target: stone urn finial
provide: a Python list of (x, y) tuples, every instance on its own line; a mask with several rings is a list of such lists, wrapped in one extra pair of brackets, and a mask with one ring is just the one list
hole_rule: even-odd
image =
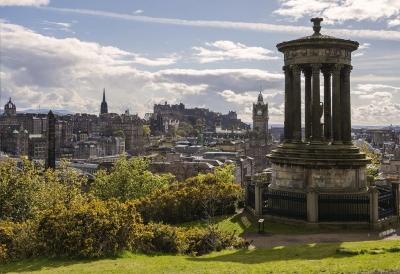
[(320, 33), (321, 27), (320, 22), (323, 21), (323, 18), (318, 18), (318, 17), (316, 18), (312, 18), (310, 21), (314, 23), (313, 30), (314, 30), (314, 34), (312, 35), (318, 35), (316, 36), (320, 35)]

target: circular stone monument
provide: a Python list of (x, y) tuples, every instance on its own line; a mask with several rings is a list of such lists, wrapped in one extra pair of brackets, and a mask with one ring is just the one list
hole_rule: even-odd
[[(341, 39), (326, 35), (320, 34), (322, 18), (314, 18), (310, 20), (314, 23), (314, 34), (290, 41), (279, 43), (276, 48), (284, 54), (285, 92), (285, 107), (284, 142), (267, 156), (272, 164), (272, 181), (269, 188), (297, 192), (305, 192), (311, 189), (320, 193), (366, 193), (367, 187), (366, 164), (371, 161), (353, 145), (351, 137), (350, 74), (352, 69), (351, 62), (351, 53), (358, 49), (359, 43), (354, 41)], [(305, 81), (304, 100), (305, 104), (304, 111), (305, 135), (302, 139), (301, 82), (302, 73)], [(323, 103), (320, 97), (321, 73), (323, 77)]]

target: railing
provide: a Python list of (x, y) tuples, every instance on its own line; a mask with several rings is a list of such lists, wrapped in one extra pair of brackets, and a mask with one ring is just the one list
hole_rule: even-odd
[(368, 195), (342, 195), (322, 194), (318, 194), (318, 222), (370, 222), (370, 209), (369, 205), (370, 201)]
[(267, 188), (263, 192), (263, 201), (264, 199), (263, 208), (263, 214), (272, 216), (307, 221), (307, 210), (306, 193), (297, 193), (275, 190), (271, 190)]
[(395, 196), (390, 186), (376, 186), (379, 192), (378, 197), (378, 210), (379, 220), (381, 220), (395, 215)]
[(255, 185), (249, 184), (248, 185), (248, 196), (247, 205), (251, 207), (254, 211), (255, 209)]

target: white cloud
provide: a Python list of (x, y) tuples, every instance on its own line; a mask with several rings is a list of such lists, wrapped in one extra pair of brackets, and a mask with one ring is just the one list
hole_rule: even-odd
[(143, 13), (143, 10), (139, 10), (141, 9), (134, 11), (133, 14), (138, 14)]
[(225, 101), (232, 102), (239, 104), (242, 104), (252, 102), (254, 102), (255, 97), (246, 92), (243, 94), (235, 94), (233, 91), (229, 90), (225, 90), (219, 94), (227, 100)]
[(311, 17), (318, 16), (323, 17), (326, 23), (342, 23), (348, 20), (355, 20), (359, 21), (364, 20), (377, 21), (382, 19), (386, 19), (389, 27), (397, 25), (396, 19), (392, 19), (400, 14), (400, 2), (397, 0), (280, 0), (281, 6), (278, 10), (274, 11), (274, 13), (297, 20), (304, 17)]
[[(151, 111), (153, 106), (149, 103), (158, 98), (171, 98), (167, 101), (183, 102), (189, 107), (196, 107), (204, 105), (211, 109), (224, 113), (231, 109), (238, 110), (239, 116), (244, 110), (243, 104), (228, 101), (219, 94), (226, 90), (230, 90), (238, 94), (254, 94), (253, 102), (257, 100), (257, 86), (262, 85), (267, 91), (283, 90), (283, 74), (256, 69), (214, 69), (204, 70), (182, 69), (168, 69), (151, 72), (134, 68), (135, 64), (133, 59), (137, 57), (136, 53), (128, 52), (115, 47), (105, 46), (90, 42), (84, 42), (74, 38), (60, 39), (45, 36), (18, 25), (1, 23), (2, 41), (2, 61), (1, 65), (2, 95), (6, 98), (11, 95), (19, 110), (35, 107), (65, 109), (77, 112), (98, 113), (103, 87), (106, 87), (106, 96), (110, 111), (120, 113), (128, 109), (133, 113), (143, 114)], [(250, 101), (251, 97), (243, 95)]]
[(370, 47), (370, 43), (364, 43), (358, 47), (359, 50), (364, 49), (369, 49)]
[(148, 66), (164, 66), (174, 64), (181, 58), (180, 56), (176, 54), (172, 54), (164, 58), (158, 58), (154, 60), (149, 59), (144, 57), (139, 56), (141, 55), (136, 54), (134, 58), (133, 63), (136, 63)]
[(392, 20), (388, 20), (388, 27), (392, 27), (400, 25), (400, 17), (396, 17), (398, 18)]
[(197, 51), (195, 58), (198, 62), (202, 63), (206, 63), (225, 60), (258, 60), (279, 59), (279, 57), (269, 56), (273, 51), (260, 47), (249, 47), (245, 45), (240, 43), (236, 43), (229, 41), (217, 41), (213, 43), (205, 43), (205, 45), (211, 49), (200, 47), (195, 47), (191, 48)]
[[(156, 23), (198, 27), (210, 27), (234, 29), (257, 31), (264, 32), (283, 33), (304, 34), (309, 34), (313, 31), (310, 27), (300, 26), (292, 26), (256, 23), (222, 21), (202, 21), (200, 20), (194, 21), (178, 19), (160, 18), (123, 14), (93, 10), (57, 8), (44, 7), (44, 9), (62, 12), (74, 13), (91, 15), (124, 20), (130, 20), (135, 21)], [(365, 38), (376, 39), (391, 40), (400, 41), (400, 32), (396, 31), (373, 30), (363, 29), (365, 30), (349, 29), (330, 29), (325, 31), (331, 35), (337, 35), (343, 38), (349, 38), (353, 39), (358, 38)]]
[(50, 2), (50, 0), (0, 0), (0, 6), (35, 6), (48, 5)]

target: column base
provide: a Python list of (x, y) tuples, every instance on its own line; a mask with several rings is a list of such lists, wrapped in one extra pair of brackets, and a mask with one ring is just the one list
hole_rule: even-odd
[(332, 140), (331, 145), (343, 145), (343, 142), (341, 141), (333, 141)]
[(301, 140), (292, 140), (292, 144), (303, 144), (303, 141)]

